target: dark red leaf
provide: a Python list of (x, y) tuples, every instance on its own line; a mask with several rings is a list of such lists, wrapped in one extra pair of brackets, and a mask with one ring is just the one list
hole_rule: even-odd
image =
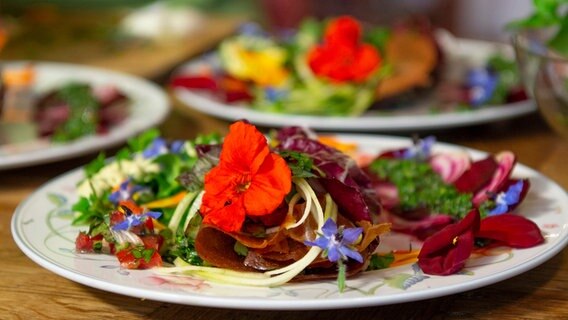
[(506, 213), (508, 214), (505, 214), (487, 217), (481, 221), (480, 228), (475, 237), (493, 240), (514, 248), (526, 248), (535, 246), (544, 242), (544, 239), (538, 226), (530, 220), (525, 217)]
[(447, 226), (427, 239), (424, 243), (418, 257), (418, 264), (424, 273), (436, 275), (448, 275), (453, 274), (461, 270), (465, 264), (465, 261), (469, 258), (474, 246), (474, 237), (479, 227), (480, 216), (478, 210), (472, 210), (458, 223)]
[(454, 183), (454, 185), (458, 191), (465, 193), (475, 193), (488, 184), (493, 176), (498, 167), (498, 165), (494, 158), (491, 156), (485, 159), (473, 162), (470, 168), (463, 173)]

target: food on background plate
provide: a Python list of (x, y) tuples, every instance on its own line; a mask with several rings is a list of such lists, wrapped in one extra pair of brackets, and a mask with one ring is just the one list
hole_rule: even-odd
[(256, 25), (245, 25), (238, 34), (223, 41), (214, 55), (206, 58), (173, 77), (170, 84), (174, 88), (196, 91), (229, 104), (248, 105), (256, 110), (276, 113), (339, 116), (359, 116), (371, 108), (381, 110), (413, 97), (415, 92), (430, 92), (435, 85), (442, 85), (445, 89), (438, 93), (440, 103), (450, 103), (471, 108), (513, 102), (526, 99), (522, 92), (514, 62), (498, 54), (489, 58), (486, 66), (472, 65), (457, 79), (440, 79), (440, 74), (447, 62), (433, 29), (430, 25), (420, 20), (406, 22), (391, 28), (363, 26), (360, 22), (349, 16), (343, 16), (320, 22), (306, 20), (294, 35), (278, 38), (271, 36)]
[(366, 271), (400, 265), (399, 252), (377, 252), (381, 239), (389, 230), (406, 233), (424, 241), (423, 246), (405, 253), (404, 263), (417, 263), (425, 273), (445, 275), (460, 271), (471, 254), (480, 248), (503, 245), (518, 248), (534, 246), (544, 241), (539, 228), (529, 220), (513, 213), (528, 191), (529, 180), (510, 178), (516, 159), (510, 151), (474, 161), (466, 154), (432, 153), (433, 138), (418, 140), (414, 145), (383, 153), (361, 165), (339, 148), (353, 153), (353, 145), (332, 139), (319, 140), (311, 131), (297, 127), (288, 127), (273, 133), (268, 140), (250, 123), (240, 121), (231, 125), (228, 135), (223, 139), (215, 135), (201, 136), (192, 141), (166, 141), (154, 130), (130, 141), (128, 146), (107, 162), (102, 155), (84, 168), (86, 177), (78, 186), (79, 199), (72, 208), (77, 213), (73, 224), (89, 224), (89, 230), (78, 235), (75, 248), (81, 253), (114, 253), (123, 268), (136, 269), (152, 268), (158, 275), (173, 274), (229, 284), (272, 287), (289, 282), (336, 278), (341, 292), (345, 287), (345, 279)]
[(57, 142), (71, 141), (84, 136), (106, 133), (109, 129), (123, 121), (129, 114), (130, 101), (126, 95), (114, 86), (96, 86), (82, 82), (72, 80), (40, 93), (35, 86), (35, 71), (32, 64), (21, 67), (15, 68), (7, 67), (2, 71), (3, 77), (0, 104), (0, 111), (3, 136), (0, 142), (4, 144), (26, 142), (21, 139), (15, 139), (16, 136), (21, 136), (23, 131), (29, 132), (27, 140), (34, 140), (45, 136), (52, 141)]

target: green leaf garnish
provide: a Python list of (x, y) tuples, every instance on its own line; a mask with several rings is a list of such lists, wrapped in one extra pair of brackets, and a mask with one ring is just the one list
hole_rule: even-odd
[(376, 270), (385, 269), (389, 267), (394, 261), (394, 255), (392, 252), (387, 254), (382, 255), (378, 254), (375, 254), (371, 256), (369, 265), (367, 269), (368, 270)]
[(315, 169), (314, 161), (306, 154), (301, 152), (286, 150), (278, 152), (286, 161), (292, 173), (292, 176), (299, 178), (305, 178), (316, 177), (316, 175), (311, 171)]
[(405, 159), (378, 159), (371, 164), (370, 169), (382, 179), (385, 179), (393, 183), (397, 188), (399, 196), (401, 210), (405, 211), (409, 211), (417, 209), (427, 209), (432, 212), (448, 214), (462, 219), (472, 208), (472, 195), (468, 193), (461, 193), (453, 186), (445, 183), (439, 175), (433, 171), (429, 164)]

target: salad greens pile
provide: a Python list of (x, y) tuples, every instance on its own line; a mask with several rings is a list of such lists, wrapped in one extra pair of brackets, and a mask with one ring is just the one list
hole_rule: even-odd
[[(75, 212), (74, 225), (89, 225), (89, 230), (86, 234), (92, 239), (102, 236), (108, 243), (117, 244), (116, 234), (110, 231), (114, 212), (117, 210), (117, 201), (112, 197), (133, 197), (140, 206), (147, 206), (160, 214), (160, 223), (166, 225), (171, 219), (179, 202), (186, 191), (178, 179), (181, 173), (194, 167), (198, 159), (194, 146), (200, 144), (220, 144), (220, 136), (216, 134), (202, 135), (192, 141), (175, 141), (169, 144), (159, 136), (159, 131), (154, 129), (129, 140), (126, 147), (118, 151), (115, 157), (107, 160), (103, 153), (84, 167), (85, 179), (78, 186), (80, 197), (71, 209)], [(184, 235), (182, 230), (176, 234), (164, 226), (154, 226), (156, 233), (162, 236), (166, 243), (161, 253), (170, 262), (179, 256), (198, 265), (201, 260), (195, 253), (192, 240)], [(99, 246), (97, 252), (113, 250)], [(82, 249), (90, 251), (87, 247)], [(119, 190), (115, 189), (120, 184)]]

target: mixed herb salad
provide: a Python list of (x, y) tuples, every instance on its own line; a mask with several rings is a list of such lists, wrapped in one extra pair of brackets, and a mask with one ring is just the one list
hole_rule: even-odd
[(78, 252), (114, 254), (123, 268), (136, 269), (153, 268), (156, 273), (185, 275), (223, 283), (252, 286), (277, 286), (288, 282), (336, 278), (341, 291), (345, 286), (345, 279), (364, 271), (386, 268), (394, 264), (394, 253), (376, 252), (382, 236), (391, 230), (406, 233), (424, 241), (422, 248), (409, 262), (416, 261), (425, 273), (444, 275), (459, 271), (475, 248), (502, 245), (514, 247), (531, 247), (545, 241), (534, 222), (513, 213), (529, 189), (529, 180), (510, 178), (516, 157), (508, 151), (473, 162), (467, 154), (432, 153), (433, 137), (417, 140), (413, 145), (380, 154), (368, 164), (360, 165), (344, 151), (350, 147), (333, 139), (322, 139), (306, 129), (291, 126), (272, 133), (269, 140), (248, 122), (240, 121), (231, 125), (228, 136), (204, 135), (190, 141), (167, 142), (155, 131), (150, 131), (134, 139), (113, 158), (106, 160), (103, 154), (85, 167), (85, 178), (78, 186), (79, 199), (72, 208), (77, 213), (73, 224), (90, 226), (76, 237), (76, 248)]

